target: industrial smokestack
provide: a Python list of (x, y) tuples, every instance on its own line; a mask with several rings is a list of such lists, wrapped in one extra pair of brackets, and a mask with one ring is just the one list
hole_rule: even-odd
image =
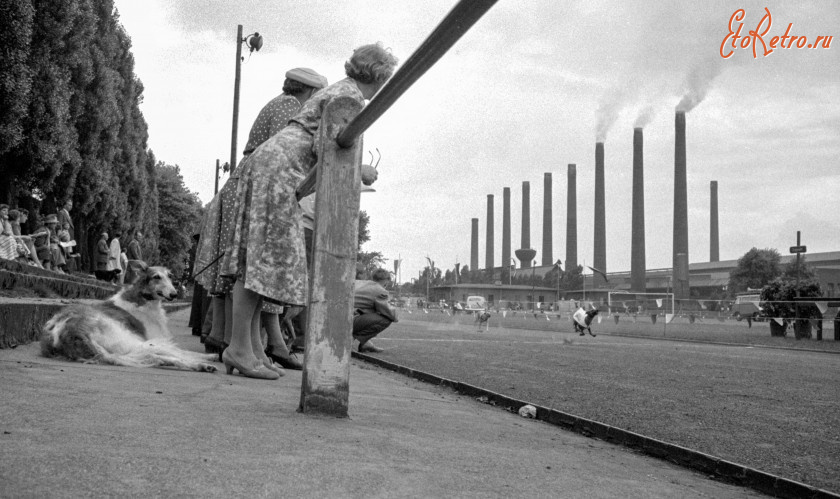
[(566, 269), (572, 269), (578, 266), (577, 255), (577, 225), (576, 202), (576, 164), (568, 164), (568, 171), (567, 200), (567, 219), (566, 242)]
[[(530, 249), (530, 185), (528, 181), (524, 181), (522, 184), (522, 218), (521, 241), (521, 249)], [(521, 267), (526, 268), (531, 266), (531, 261), (526, 262), (521, 261)], [(517, 250), (517, 256), (519, 256), (519, 252)]]
[(530, 247), (530, 185), (527, 180), (522, 183), (522, 221), (521, 248), (516, 250), (515, 254), (520, 261), (520, 268), (531, 268), (532, 262), (535, 252), (531, 254), (532, 250)]
[(631, 248), (631, 291), (646, 292), (645, 227), (644, 204), (643, 144), (643, 128), (634, 128), (633, 141), (633, 162), (632, 195)]
[(479, 251), (478, 246), (479, 236), (478, 232), (479, 228), (479, 218), (471, 218), (471, 248), (470, 269), (468, 270), (474, 271), (478, 269), (479, 261)]
[[(604, 142), (597, 142), (595, 152), (595, 203), (594, 234), (594, 267), (605, 273), (607, 272), (606, 265), (606, 239), (605, 216), (605, 195), (604, 162)], [(593, 282), (596, 287), (606, 284), (606, 279), (600, 274), (594, 273), (593, 278)]]
[[(685, 279), (674, 279), (674, 294), (676, 299), (689, 299), (689, 282), (687, 265), (689, 260), (688, 247), (687, 183), (686, 160), (686, 135), (685, 128), (686, 124), (684, 111), (677, 111), (675, 117), (675, 155), (674, 178), (674, 208), (673, 231), (673, 271), (675, 275), (684, 275)], [(680, 268), (681, 263), (685, 265), (685, 269)]]
[(486, 247), (485, 270), (492, 272), (494, 268), (494, 196), (491, 194), (487, 196), (487, 219), (486, 242)]
[(542, 265), (552, 265), (553, 252), (552, 218), (552, 174), (548, 172), (544, 174), (544, 196), (543, 219), (543, 233), (542, 256)]
[(719, 262), (719, 236), (718, 203), (718, 181), (711, 181), (710, 184), (710, 253), (710, 262)]
[(503, 187), (503, 232), (501, 268), (510, 268), (511, 252), (511, 224), (510, 199), (511, 195), (509, 187)]

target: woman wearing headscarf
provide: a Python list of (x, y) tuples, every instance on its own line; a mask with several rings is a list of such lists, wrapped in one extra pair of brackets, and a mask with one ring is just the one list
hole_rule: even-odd
[(338, 98), (352, 98), (363, 106), (366, 100), (371, 99), (393, 74), (398, 60), (379, 43), (358, 47), (345, 65), (346, 77), (315, 94), (290, 121), (284, 129), (263, 143), (241, 164), (235, 209), (233, 236), (227, 245), (221, 273), (237, 278), (233, 290), (233, 330), (230, 344), (222, 357), (229, 374), (235, 369), (245, 376), (264, 379), (277, 379), (280, 375), (271, 368), (272, 364), (263, 350), (259, 332), (260, 302), (263, 296), (289, 306), (307, 306), (308, 287), (305, 245), (302, 232), (300, 208), (295, 195), (296, 188), (318, 161), (318, 146), (316, 142), (324, 110), (329, 103)]

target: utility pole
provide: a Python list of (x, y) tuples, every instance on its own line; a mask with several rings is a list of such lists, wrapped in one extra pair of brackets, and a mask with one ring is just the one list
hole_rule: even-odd
[(216, 160), (215, 173), (215, 180), (214, 195), (218, 193), (219, 187), (219, 178), (220, 160), (218, 159)]
[(233, 172), (235, 168), (237, 156), (237, 144), (238, 124), (239, 104), (241, 65), (242, 50), (241, 49), (243, 34), (243, 26), (238, 24), (236, 39), (236, 58), (233, 105), (232, 130), (230, 162), (230, 171)]

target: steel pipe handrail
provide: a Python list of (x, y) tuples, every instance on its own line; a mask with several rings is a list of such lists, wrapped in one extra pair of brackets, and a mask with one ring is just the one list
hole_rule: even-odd
[(347, 126), (338, 136), (337, 141), (341, 147), (350, 147), (360, 135), (388, 110), (405, 91), (438, 61), (460, 38), (471, 27), (495, 4), (497, 0), (461, 0), (443, 20), (378, 93), (375, 97)]

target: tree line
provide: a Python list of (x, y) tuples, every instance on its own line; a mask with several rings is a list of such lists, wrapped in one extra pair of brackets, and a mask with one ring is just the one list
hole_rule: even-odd
[(413, 281), (404, 283), (401, 289), (402, 293), (425, 294), (428, 285), (432, 287), (444, 285), (465, 284), (494, 284), (497, 280), (505, 284), (544, 287), (565, 291), (578, 290), (583, 287), (583, 267), (580, 265), (565, 271), (561, 268), (553, 267), (543, 275), (536, 274), (525, 269), (519, 269), (514, 273), (507, 269), (473, 270), (467, 265), (462, 266), (456, 265), (455, 269), (442, 269), (437, 267), (426, 266)]
[(30, 220), (23, 233), (31, 233), (45, 216), (56, 212), (68, 199), (73, 201), (72, 215), (78, 252), (83, 256), (83, 268), (92, 269), (91, 253), (101, 233), (143, 231), (144, 259), (170, 267), (176, 276), (182, 274), (193, 231), (202, 213), (198, 195), (186, 189), (178, 167), (157, 160), (148, 146), (148, 127), (140, 109), (144, 87), (135, 74), (130, 38), (120, 23), (112, 0), (0, 0), (0, 202), (29, 210)]

